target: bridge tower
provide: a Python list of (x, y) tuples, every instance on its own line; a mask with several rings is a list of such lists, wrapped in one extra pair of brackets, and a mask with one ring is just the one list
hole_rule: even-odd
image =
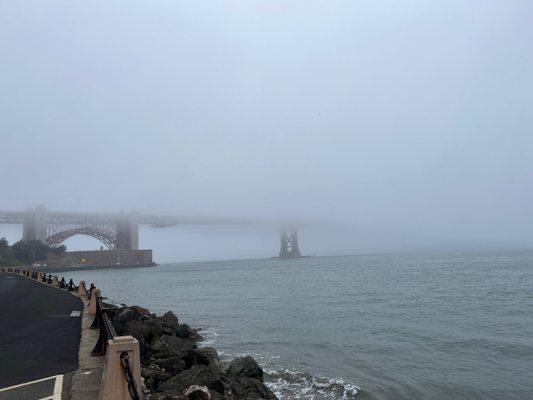
[(47, 213), (46, 209), (43, 205), (39, 205), (34, 208), (29, 208), (25, 211), (23, 219), (23, 241), (28, 241), (37, 240), (41, 242), (46, 244), (47, 240)]
[(298, 235), (296, 229), (283, 229), (281, 233), (281, 246), (279, 254), (279, 258), (296, 258), (301, 257), (301, 255), (298, 244)]
[(139, 226), (137, 217), (133, 215), (125, 215), (124, 217), (117, 220), (116, 223), (116, 249), (120, 249), (137, 250), (139, 241), (138, 238), (138, 234)]

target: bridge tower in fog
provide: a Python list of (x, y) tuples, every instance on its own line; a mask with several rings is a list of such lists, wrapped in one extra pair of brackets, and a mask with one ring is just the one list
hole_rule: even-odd
[(296, 229), (283, 229), (281, 232), (281, 246), (279, 254), (279, 258), (296, 258), (301, 257), (301, 255), (298, 244), (298, 235)]
[(36, 240), (46, 244), (47, 240), (47, 213), (45, 207), (39, 204), (35, 209), (29, 208), (24, 212), (23, 219), (23, 241), (32, 241)]

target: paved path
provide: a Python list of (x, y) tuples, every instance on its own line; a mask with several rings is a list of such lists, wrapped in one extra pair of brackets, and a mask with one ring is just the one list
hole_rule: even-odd
[[(84, 305), (81, 300), (69, 293), (18, 275), (0, 272), (0, 400), (4, 398), (29, 400), (42, 398), (61, 399), (61, 395), (57, 396), (57, 387), (61, 385), (61, 375), (78, 369), (78, 354), (81, 332), (81, 313)], [(49, 379), (29, 385), (19, 385), (49, 377)], [(7, 391), (6, 387), (18, 386)]]

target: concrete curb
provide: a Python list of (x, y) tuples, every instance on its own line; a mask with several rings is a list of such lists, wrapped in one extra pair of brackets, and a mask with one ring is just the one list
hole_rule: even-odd
[(99, 398), (100, 387), (103, 373), (104, 356), (91, 356), (91, 352), (95, 344), (98, 340), (99, 334), (99, 330), (95, 329), (89, 329), (95, 316), (88, 314), (88, 301), (85, 297), (81, 297), (84, 305), (82, 320), (82, 324), (81, 341), (79, 349), (79, 369), (73, 373), (72, 380), (72, 384), (69, 390), (70, 400), (93, 400)]

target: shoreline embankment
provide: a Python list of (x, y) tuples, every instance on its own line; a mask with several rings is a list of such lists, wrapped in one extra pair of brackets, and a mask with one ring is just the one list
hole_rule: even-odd
[(237, 358), (227, 364), (222, 362), (216, 349), (212, 347), (201, 347), (202, 337), (199, 331), (179, 321), (177, 316), (170, 311), (159, 317), (141, 306), (129, 306), (119, 307), (106, 303), (111, 321), (118, 335), (130, 335), (139, 340), (142, 372), (146, 392), (150, 400), (168, 400), (188, 397), (182, 397), (187, 390), (194, 386), (202, 387), (209, 392), (208, 398), (215, 400), (229, 399), (233, 400), (248, 399), (262, 399), (273, 400), (278, 399), (263, 382), (263, 370), (251, 356)]

